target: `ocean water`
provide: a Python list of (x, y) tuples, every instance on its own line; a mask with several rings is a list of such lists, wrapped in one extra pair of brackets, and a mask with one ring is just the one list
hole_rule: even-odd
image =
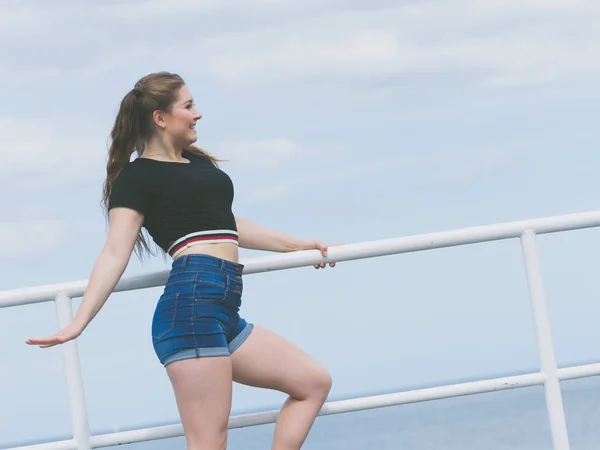
[[(303, 448), (307, 450), (362, 450), (366, 449), (393, 450), (401, 449), (430, 450), (550, 450), (552, 446), (542, 386), (406, 405), (359, 412), (319, 417), (316, 422)], [(572, 450), (596, 450), (600, 448), (600, 377), (562, 382), (563, 399)], [(230, 430), (228, 450), (269, 450), (274, 424), (250, 428)], [(184, 438), (166, 440), (127, 445), (127, 450), (150, 450), (185, 449)]]
[[(303, 448), (307, 450), (361, 450), (365, 449), (392, 450), (402, 449), (431, 450), (551, 450), (552, 446), (546, 411), (543, 387), (534, 387), (398, 406), (358, 412), (319, 417), (316, 422)], [(563, 400), (572, 450), (596, 450), (600, 448), (600, 376), (586, 379), (562, 382)], [(228, 450), (270, 450), (274, 424), (255, 427), (230, 430)], [(108, 448), (126, 450), (168, 450), (185, 449), (185, 439), (181, 437)]]

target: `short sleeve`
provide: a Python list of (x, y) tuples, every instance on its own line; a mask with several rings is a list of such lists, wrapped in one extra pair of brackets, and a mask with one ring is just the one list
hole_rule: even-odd
[(127, 207), (138, 211), (145, 215), (149, 209), (152, 196), (149, 189), (147, 177), (144, 178), (138, 169), (128, 165), (122, 170), (112, 184), (110, 190), (108, 206), (109, 210), (116, 207)]

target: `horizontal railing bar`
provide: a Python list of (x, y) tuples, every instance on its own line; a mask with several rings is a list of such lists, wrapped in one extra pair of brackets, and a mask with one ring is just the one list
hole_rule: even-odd
[(148, 441), (180, 437), (184, 436), (183, 428), (181, 424), (173, 424), (144, 429), (133, 430), (100, 435), (92, 436), (90, 441), (93, 448), (99, 448), (125, 444), (139, 443)]
[(596, 376), (600, 375), (600, 363), (595, 363), (591, 364), (582, 365), (567, 367), (558, 369), (558, 376), (559, 380), (564, 381), (584, 378)]
[[(245, 266), (244, 275), (307, 266), (321, 262), (354, 260), (382, 256), (493, 241), (519, 237), (526, 230), (531, 230), (538, 234), (542, 234), (596, 227), (600, 226), (600, 211), (589, 212), (489, 225), (440, 232), (351, 244), (329, 248), (329, 257), (325, 258), (316, 250), (304, 251), (255, 258), (242, 262)], [(0, 292), (0, 308), (50, 301), (60, 294), (74, 298), (81, 297), (88, 283), (88, 279), (77, 281), (4, 291)], [(168, 278), (169, 268), (140, 275), (122, 277), (113, 291), (117, 292), (163, 286)]]
[[(388, 394), (331, 402), (325, 404), (318, 415), (322, 416), (371, 409), (452, 397), (539, 385), (544, 383), (546, 376), (540, 373), (523, 375), (480, 381)], [(93, 436), (91, 440), (93, 448), (112, 446), (121, 443), (130, 443), (183, 436), (183, 427), (179, 424)], [(229, 421), (229, 429), (261, 425), (273, 423), (277, 420), (279, 410), (268, 411), (232, 416)]]
[[(546, 377), (542, 372), (534, 373), (421, 389), (331, 402), (325, 404), (318, 416), (322, 416), (353, 412), (449, 398), (529, 387), (545, 384)], [(178, 437), (184, 436), (181, 424), (174, 424), (142, 429), (111, 433), (92, 436), (90, 440), (93, 448), (104, 447)], [(274, 423), (280, 411), (272, 410), (229, 417), (229, 429), (240, 428)], [(558, 369), (558, 376), (560, 380), (568, 380), (596, 376), (600, 375), (600, 363), (568, 367)], [(7, 450), (71, 450), (76, 448), (74, 441), (62, 441), (51, 443), (12, 448)]]
[(77, 450), (77, 444), (74, 439), (69, 440), (65, 440), (46, 443), (37, 444), (25, 446), (13, 447), (6, 450)]

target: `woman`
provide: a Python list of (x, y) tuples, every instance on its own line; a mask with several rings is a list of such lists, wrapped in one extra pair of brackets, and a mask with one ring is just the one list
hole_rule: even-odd
[[(44, 348), (66, 342), (79, 336), (101, 308), (125, 270), (134, 247), (138, 254), (150, 249), (142, 233), (143, 226), (156, 243), (173, 258), (171, 273), (156, 307), (152, 325), (152, 336), (155, 351), (171, 381), (189, 449), (226, 449), (233, 381), (252, 386), (279, 390), (289, 395), (279, 415), (274, 434), (273, 449), (300, 449), (330, 390), (331, 378), (327, 370), (300, 349), (271, 332), (246, 322), (238, 313), (241, 303), (243, 265), (238, 263), (238, 246), (280, 252), (316, 249), (327, 255), (327, 247), (319, 242), (303, 240), (271, 231), (232, 214), (233, 186), (230, 178), (216, 166), (216, 159), (192, 145), (197, 139), (196, 122), (202, 117), (195, 108), (191, 93), (179, 75), (162, 72), (143, 77), (122, 100), (111, 136), (104, 196), (110, 227), (106, 243), (94, 266), (80, 307), (72, 323), (55, 335), (39, 339), (29, 339), (26, 343)], [(134, 150), (139, 157), (130, 162)]]

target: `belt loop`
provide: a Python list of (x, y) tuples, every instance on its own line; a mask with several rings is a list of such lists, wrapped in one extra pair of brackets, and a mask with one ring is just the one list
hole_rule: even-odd
[(226, 267), (226, 263), (225, 259), (220, 258), (222, 259), (218, 260), (220, 261), (220, 269), (221, 271), (225, 271)]
[(181, 266), (184, 270), (187, 266), (187, 264), (189, 255), (185, 255), (181, 257)]

